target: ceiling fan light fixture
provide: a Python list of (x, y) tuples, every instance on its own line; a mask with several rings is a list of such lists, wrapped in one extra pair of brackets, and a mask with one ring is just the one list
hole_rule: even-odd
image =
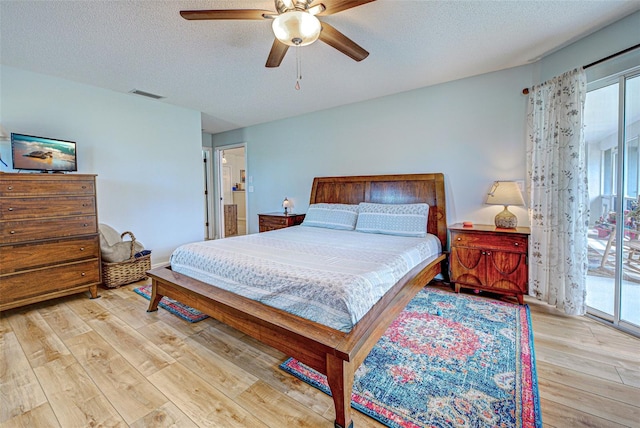
[(316, 41), (319, 37), (321, 29), (321, 23), (316, 17), (306, 12), (296, 10), (286, 12), (279, 15), (273, 20), (272, 27), (275, 37), (281, 42), (290, 46), (303, 46), (308, 45)]

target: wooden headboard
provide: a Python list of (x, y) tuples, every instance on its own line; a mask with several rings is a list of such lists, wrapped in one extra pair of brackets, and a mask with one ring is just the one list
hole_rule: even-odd
[(426, 203), (430, 205), (427, 227), (428, 232), (437, 236), (441, 240), (443, 250), (447, 249), (447, 233), (444, 177), (442, 173), (421, 174), (384, 175), (366, 176), (320, 177), (314, 178), (310, 199), (310, 203), (332, 203), (355, 204), (363, 202), (394, 204), (419, 203)]

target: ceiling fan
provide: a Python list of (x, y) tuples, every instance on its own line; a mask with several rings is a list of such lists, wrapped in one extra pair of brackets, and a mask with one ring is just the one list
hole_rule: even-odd
[(272, 26), (275, 38), (266, 63), (266, 67), (278, 67), (281, 63), (290, 46), (303, 46), (313, 43), (318, 39), (357, 61), (361, 61), (369, 55), (367, 51), (326, 22), (322, 22), (316, 17), (330, 15), (371, 2), (376, 0), (275, 0), (275, 11), (254, 9), (189, 10), (179, 12), (183, 18), (189, 20), (252, 20), (273, 19)]

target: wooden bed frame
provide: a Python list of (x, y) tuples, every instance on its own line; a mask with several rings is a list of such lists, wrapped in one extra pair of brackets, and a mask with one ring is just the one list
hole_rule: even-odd
[[(161, 298), (167, 296), (199, 310), (224, 323), (239, 330), (260, 341), (275, 348), (326, 375), (332, 394), (336, 413), (335, 427), (352, 427), (351, 410), (351, 395), (355, 371), (392, 322), (414, 296), (441, 271), (445, 275), (445, 254), (441, 253), (415, 267), (388, 291), (356, 325), (348, 334), (263, 304), (172, 271), (168, 265), (152, 269), (147, 273), (152, 279), (152, 295), (148, 311), (155, 311)], [(447, 242), (444, 178), (442, 173), (419, 174), (339, 177), (315, 177), (311, 192), (310, 203), (341, 203), (356, 204), (366, 202), (395, 204), (406, 203), (426, 203), (430, 205), (427, 230), (439, 238), (445, 250)]]

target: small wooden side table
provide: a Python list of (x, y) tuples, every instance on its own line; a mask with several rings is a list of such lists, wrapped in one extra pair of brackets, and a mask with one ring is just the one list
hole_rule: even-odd
[(276, 212), (268, 213), (258, 214), (259, 220), (259, 232), (264, 232), (272, 230), (280, 229), (301, 224), (305, 218), (305, 214), (287, 214)]

